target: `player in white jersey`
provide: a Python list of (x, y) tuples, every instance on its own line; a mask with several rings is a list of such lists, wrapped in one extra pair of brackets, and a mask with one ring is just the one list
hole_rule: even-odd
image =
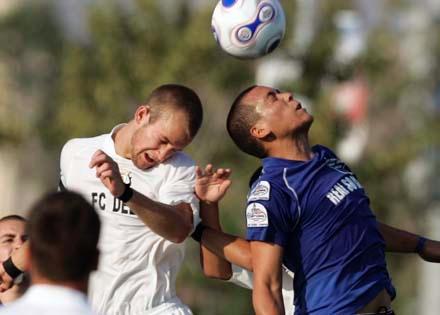
[(92, 276), (89, 294), (92, 305), (99, 314), (114, 315), (191, 314), (190, 309), (177, 298), (175, 288), (175, 280), (184, 256), (184, 247), (182, 243), (198, 222), (198, 201), (193, 193), (195, 177), (193, 161), (181, 150), (189, 144), (200, 127), (202, 119), (202, 107), (198, 96), (188, 88), (180, 85), (168, 84), (155, 89), (145, 103), (137, 108), (133, 119), (126, 124), (116, 126), (110, 133), (92, 138), (71, 140), (64, 146), (61, 156), (61, 186), (81, 193), (95, 206), (102, 220), (102, 231), (99, 245), (101, 256), (98, 271)]
[[(200, 251), (203, 271), (206, 276), (223, 280), (228, 280), (233, 283), (248, 289), (253, 289), (253, 269), (249, 242), (243, 238), (223, 232), (219, 221), (218, 202), (225, 194), (230, 185), (230, 169), (223, 169), (213, 170), (212, 165), (208, 165), (204, 170), (197, 169), (196, 193), (201, 200), (200, 205), (200, 214), (202, 221), (197, 227), (192, 237), (201, 243)], [(406, 253), (418, 253), (423, 260), (431, 262), (440, 263), (440, 241), (428, 240), (423, 237), (378, 222), (379, 230), (385, 240), (387, 252)], [(283, 265), (282, 272), (282, 292), (285, 314), (292, 315), (294, 311), (293, 272)], [(255, 171), (250, 180), (249, 187), (257, 180), (261, 172), (261, 167)]]

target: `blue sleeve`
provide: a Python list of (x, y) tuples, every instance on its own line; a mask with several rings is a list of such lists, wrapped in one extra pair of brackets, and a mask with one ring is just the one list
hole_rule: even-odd
[(248, 197), (246, 212), (247, 232), (247, 239), (251, 241), (262, 241), (276, 244), (282, 247), (286, 246), (289, 236), (293, 231), (298, 213), (296, 201), (291, 198), (288, 192), (282, 191), (281, 188), (266, 181), (259, 181), (254, 187)]

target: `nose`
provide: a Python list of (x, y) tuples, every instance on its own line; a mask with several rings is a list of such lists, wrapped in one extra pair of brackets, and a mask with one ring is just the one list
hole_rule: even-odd
[(281, 93), (282, 98), (287, 102), (290, 102), (294, 100), (292, 93), (288, 92), (285, 92)]
[(170, 157), (175, 151), (174, 147), (170, 144), (166, 144), (168, 145), (163, 145), (159, 150), (158, 159), (160, 163), (164, 161)]
[(16, 250), (18, 249), (23, 245), (24, 241), (21, 237), (17, 237), (14, 242), (13, 249)]

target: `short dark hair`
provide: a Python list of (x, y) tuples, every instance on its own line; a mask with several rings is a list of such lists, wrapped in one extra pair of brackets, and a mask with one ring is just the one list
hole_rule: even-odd
[(98, 215), (92, 206), (81, 196), (73, 192), (64, 191), (47, 194), (32, 207), (27, 225), (32, 264), (41, 275), (53, 281), (78, 281), (87, 279), (91, 271), (96, 269), (99, 253), (97, 246), (100, 230), (100, 221)]
[(150, 106), (151, 112), (151, 121), (154, 122), (163, 112), (166, 107), (173, 107), (171, 109), (182, 110), (186, 113), (188, 120), (188, 127), (191, 139), (195, 136), (201, 125), (203, 118), (203, 111), (201, 102), (197, 94), (191, 89), (185, 86), (176, 84), (164, 84), (153, 90), (147, 100), (147, 104)]
[(254, 105), (243, 102), (243, 99), (245, 95), (257, 86), (253, 85), (244, 90), (236, 97), (230, 109), (227, 119), (227, 129), (230, 136), (239, 149), (248, 154), (261, 158), (266, 157), (266, 152), (262, 144), (254, 137), (250, 133), (251, 128), (261, 117), (256, 111)]
[(25, 218), (19, 215), (15, 215), (15, 214), (13, 215), (8, 215), (1, 218), (0, 217), (0, 222), (8, 221), (11, 220), (15, 220), (24, 222), (28, 221)]

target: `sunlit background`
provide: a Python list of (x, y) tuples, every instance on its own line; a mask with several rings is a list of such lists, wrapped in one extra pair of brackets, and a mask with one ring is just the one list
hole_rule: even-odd
[[(361, 0), (355, 1), (283, 0), (289, 27), (281, 47), (272, 54), (254, 61), (237, 60), (221, 52), (211, 35), (210, 20), (216, 0), (161, 0), (0, 0), (0, 176), (1, 214), (25, 213), (30, 204), (43, 192), (55, 189), (58, 183), (59, 153), (64, 142), (73, 137), (87, 137), (109, 132), (113, 126), (130, 118), (137, 104), (141, 103), (153, 88), (164, 83), (175, 82), (193, 87), (201, 97), (205, 110), (205, 119), (201, 131), (187, 150), (199, 164), (211, 163), (233, 169), (233, 187), (222, 205), (223, 230), (244, 236), (244, 209), (248, 178), (259, 164), (257, 160), (240, 153), (229, 139), (225, 129), (225, 117), (234, 96), (248, 85), (256, 83), (272, 85), (292, 91), (315, 116), (311, 140), (332, 147), (354, 170), (370, 195), (372, 206), (378, 218), (386, 223), (440, 240), (440, 0)], [(239, 315), (252, 314), (250, 291), (229, 284), (204, 278), (200, 270), (197, 244), (189, 239), (187, 257), (178, 280), (179, 295), (197, 314), (208, 315), (224, 314)], [(393, 305), (399, 315), (436, 315), (440, 313), (440, 265), (425, 263), (415, 255), (386, 255), (398, 296)]]

